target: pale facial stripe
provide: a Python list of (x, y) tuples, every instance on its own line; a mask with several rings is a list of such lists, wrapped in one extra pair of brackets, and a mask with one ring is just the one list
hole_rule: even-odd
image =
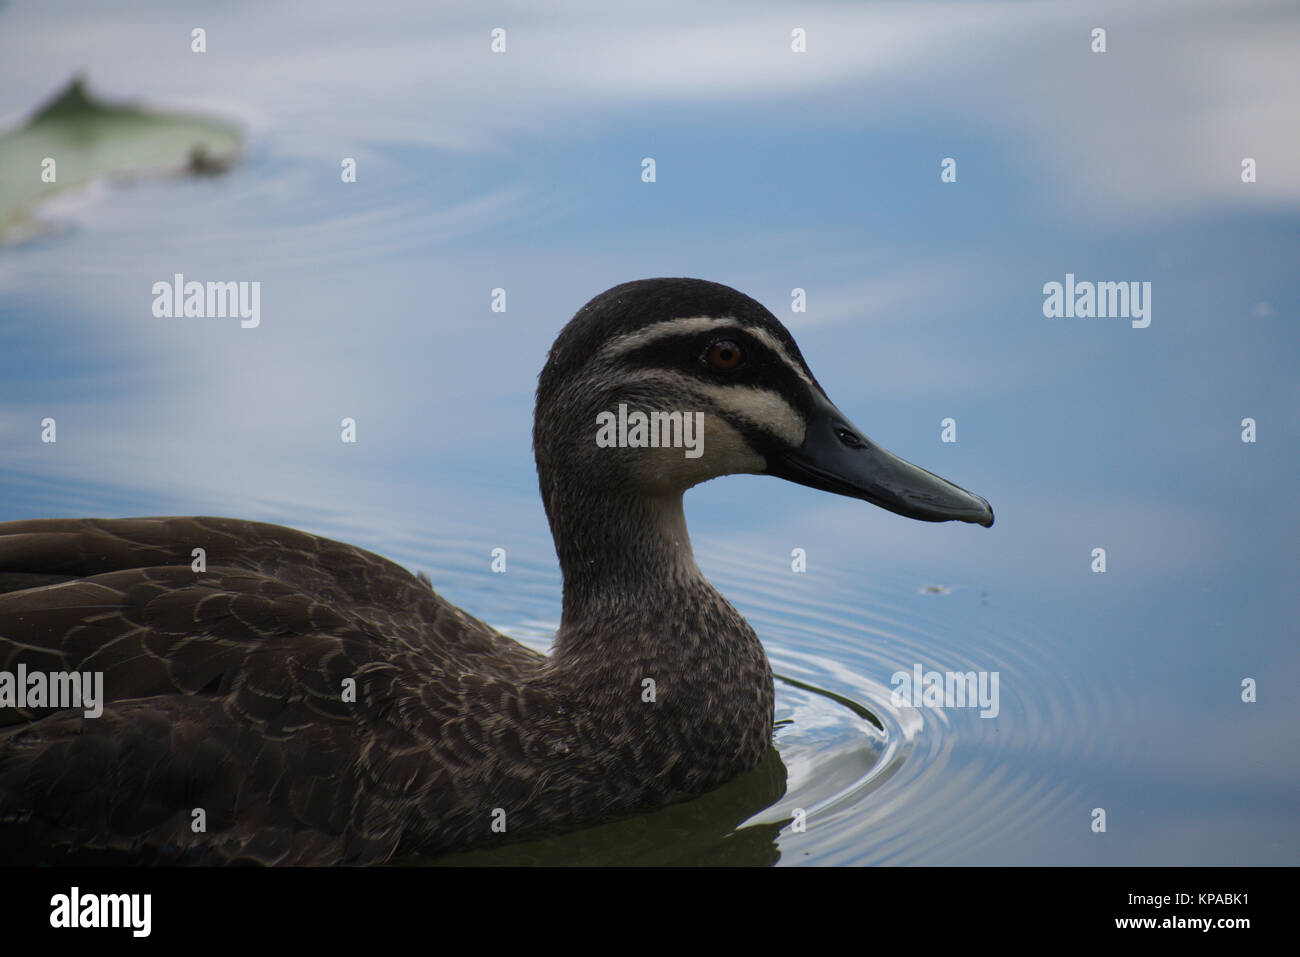
[(782, 343), (761, 327), (739, 323), (732, 317), (696, 316), (664, 320), (611, 340), (601, 351), (602, 358), (614, 358), (665, 338), (692, 335), (718, 328), (730, 326), (738, 328), (755, 338), (773, 353), (803, 381), (811, 388), (815, 388), (811, 379), (801, 366), (786, 351)]
[(679, 407), (689, 395), (695, 395), (714, 407), (757, 428), (767, 431), (792, 447), (799, 447), (804, 439), (806, 424), (802, 415), (778, 392), (753, 385), (728, 385), (704, 382), (691, 376), (664, 369), (637, 369), (621, 374), (621, 382), (643, 381), (663, 384), (670, 387), (674, 405)]

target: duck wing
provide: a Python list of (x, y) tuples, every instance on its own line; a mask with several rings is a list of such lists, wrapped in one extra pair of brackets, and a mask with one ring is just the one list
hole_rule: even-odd
[[(0, 862), (53, 863), (72, 860), (295, 863), (361, 862), (387, 859), (401, 843), (404, 785), (428, 770), (428, 749), (419, 747), (438, 711), (454, 715), (459, 677), (508, 684), (546, 660), (441, 599), (425, 581), (371, 552), (280, 526), (218, 518), (175, 517), (113, 520), (41, 520), (0, 523), (0, 671), (102, 673), (103, 714), (31, 704), (0, 708)], [(398, 713), (419, 709), (423, 735)]]

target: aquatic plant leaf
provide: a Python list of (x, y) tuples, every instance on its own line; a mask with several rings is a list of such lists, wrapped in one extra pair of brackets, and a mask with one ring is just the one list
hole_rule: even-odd
[[(54, 195), (82, 188), (99, 177), (126, 178), (149, 175), (205, 175), (223, 172), (238, 160), (242, 143), (240, 131), (231, 124), (199, 115), (156, 112), (134, 105), (102, 102), (89, 93), (80, 75), (22, 125), (0, 135), (0, 243), (13, 242), (42, 229), (32, 215), (33, 208)], [(54, 181), (48, 182), (48, 160), (54, 160)]]

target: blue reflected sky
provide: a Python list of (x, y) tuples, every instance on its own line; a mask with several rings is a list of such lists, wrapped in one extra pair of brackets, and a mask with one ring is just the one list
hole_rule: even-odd
[[(121, 5), (12, 3), (0, 9), (0, 118), (12, 124), (79, 70), (101, 96), (229, 115), (249, 132), (246, 160), (225, 178), (98, 186), (49, 210), (58, 232), (0, 252), (0, 518), (214, 512), (270, 520), (344, 538), (418, 566), (430, 540), (465, 542), (473, 564), (486, 544), (514, 543), (521, 562), (554, 567), (529, 450), (533, 387), (553, 336), (586, 299), (619, 281), (657, 275), (694, 275), (739, 287), (786, 321), (829, 396), (875, 441), (989, 499), (998, 514), (993, 530), (921, 523), (762, 477), (730, 477), (688, 493), (687, 513), (706, 571), (725, 586), (727, 567), (706, 564), (710, 540), (781, 556), (801, 546), (816, 560), (906, 589), (938, 581), (989, 595), (995, 627), (1049, 660), (1047, 699), (1102, 687), (1106, 696), (1077, 710), (1097, 748), (1064, 769), (1048, 742), (1024, 760), (1030, 774), (1070, 776), (1081, 832), (1038, 830), (1029, 846), (986, 845), (978, 862), (1300, 863), (1298, 548), (1300, 217), (1300, 12), (1293, 3), (982, 3), (658, 4), (624, 12), (571, 2), (544, 14), (525, 4), (226, 3), (217, 8), (137, 1)], [(193, 279), (261, 281), (262, 322), (153, 319), (151, 285), (180, 272)], [(1152, 324), (1044, 318), (1043, 283), (1079, 279), (1152, 283)], [(1087, 833), (1087, 810), (1113, 806), (1110, 842)], [(491, 592), (448, 595), (492, 620)], [(342, 416), (358, 420), (358, 445), (338, 442)], [(1259, 680), (1259, 703), (1240, 703), (1242, 677)], [(38, 441), (44, 416), (58, 420), (57, 445)], [(507, 53), (489, 53), (491, 28), (507, 29)], [(357, 158), (358, 182), (340, 183), (341, 158)], [(208, 53), (190, 53), (192, 27), (207, 29)], [(1106, 575), (1089, 571), (1094, 547), (1108, 550)], [(1091, 30), (1106, 28), (1108, 53), (1091, 53)], [(792, 28), (807, 29), (807, 53), (790, 52)], [(939, 441), (943, 418), (957, 420), (957, 443)], [(1258, 182), (1241, 182), (1242, 158), (1257, 160)], [(807, 313), (790, 312), (793, 288), (807, 290)], [(507, 312), (489, 310), (494, 287), (507, 289)], [(1257, 420), (1258, 442), (1240, 441), (1244, 417)], [(939, 181), (943, 158), (956, 159), (957, 182)], [(641, 182), (642, 158), (655, 158), (657, 182)]]

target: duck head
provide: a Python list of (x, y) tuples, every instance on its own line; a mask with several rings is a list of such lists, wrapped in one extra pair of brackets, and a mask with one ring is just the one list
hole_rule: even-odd
[(834, 404), (812, 374), (788, 330), (762, 304), (727, 286), (697, 279), (663, 278), (633, 281), (610, 288), (583, 306), (557, 337), (539, 381), (534, 438), (542, 495), (558, 541), (557, 515), (572, 511), (574, 496), (610, 496), (627, 501), (671, 501), (692, 485), (729, 473), (769, 474), (811, 487), (867, 501), (898, 514), (925, 521), (963, 521), (991, 527), (995, 518), (988, 501), (885, 450), (866, 436)]

